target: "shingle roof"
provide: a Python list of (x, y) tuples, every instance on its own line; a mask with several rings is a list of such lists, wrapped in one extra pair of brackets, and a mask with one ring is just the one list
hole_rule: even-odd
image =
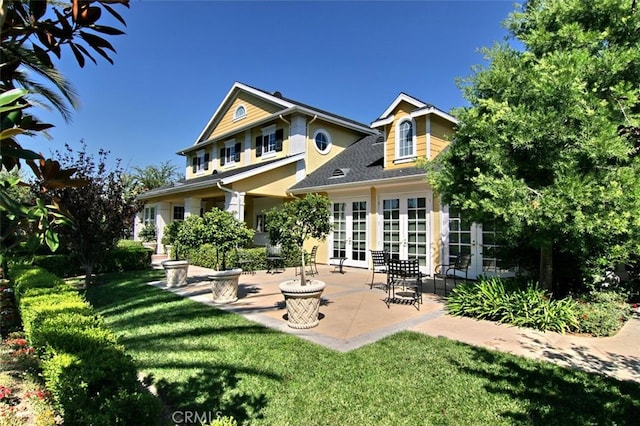
[(321, 166), (301, 181), (290, 188), (291, 191), (302, 191), (309, 188), (325, 187), (409, 176), (425, 175), (425, 171), (416, 167), (409, 167), (384, 170), (384, 141), (382, 135), (370, 135), (355, 142), (338, 155)]

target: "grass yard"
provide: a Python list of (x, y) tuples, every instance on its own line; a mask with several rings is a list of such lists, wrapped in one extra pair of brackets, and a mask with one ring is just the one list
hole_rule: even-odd
[(240, 316), (190, 301), (147, 285), (148, 281), (162, 279), (162, 270), (102, 276), (103, 285), (88, 289), (87, 298), (121, 339), (143, 373), (151, 377), (167, 405), (168, 420), (174, 411), (232, 415), (241, 423), (273, 425), (391, 425), (446, 424), (455, 425), (542, 424), (546, 425), (637, 424), (640, 414), (640, 384), (619, 381), (450, 341), (410, 332), (402, 332), (348, 353), (340, 353), (249, 321)]

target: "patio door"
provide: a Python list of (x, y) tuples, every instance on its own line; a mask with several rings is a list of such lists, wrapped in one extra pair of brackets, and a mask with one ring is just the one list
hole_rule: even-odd
[(428, 273), (431, 269), (431, 246), (430, 227), (431, 197), (420, 195), (405, 195), (401, 196), (383, 196), (381, 200), (382, 224), (381, 223), (382, 248), (388, 252), (391, 258), (400, 259), (409, 259), (418, 258), (421, 271)]
[(367, 267), (368, 239), (367, 219), (368, 213), (367, 200), (363, 199), (351, 199), (348, 201), (337, 201), (332, 204), (332, 214), (333, 226), (330, 257), (347, 257), (343, 265), (358, 267)]
[(504, 268), (501, 264), (502, 262), (497, 253), (499, 246), (496, 240), (496, 236), (499, 231), (495, 227), (488, 224), (473, 223), (465, 220), (461, 216), (459, 210), (451, 208), (449, 212), (448, 226), (449, 230), (448, 237), (448, 264), (453, 264), (456, 258), (462, 255), (471, 254), (472, 258), (472, 262), (469, 271), (469, 278), (476, 278), (481, 275), (490, 276), (511, 276), (515, 275), (515, 270)]

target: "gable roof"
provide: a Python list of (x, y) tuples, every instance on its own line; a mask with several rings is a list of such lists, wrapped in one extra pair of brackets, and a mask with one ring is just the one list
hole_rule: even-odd
[(355, 142), (335, 157), (321, 166), (301, 181), (290, 188), (291, 193), (301, 193), (311, 191), (322, 191), (332, 188), (336, 188), (369, 182), (407, 178), (425, 175), (425, 171), (416, 167), (411, 167), (388, 169), (384, 170), (384, 139), (381, 135), (377, 134), (364, 137)]
[(415, 108), (410, 114), (412, 118), (425, 115), (432, 114), (439, 116), (455, 124), (458, 123), (457, 119), (449, 114), (439, 109), (433, 105), (422, 101), (405, 93), (401, 92), (386, 110), (381, 115), (378, 119), (371, 123), (371, 127), (375, 128), (389, 124), (393, 122), (395, 117), (394, 118), (393, 112), (401, 102), (406, 102), (414, 106)]
[(283, 115), (295, 112), (299, 112), (306, 115), (313, 116), (343, 126), (350, 128), (364, 134), (371, 134), (375, 132), (366, 124), (296, 101), (282, 96), (280, 92), (275, 92), (271, 93), (236, 81), (231, 88), (193, 144), (189, 147), (180, 150), (176, 153), (183, 154), (195, 150), (205, 143), (226, 138), (231, 133), (236, 133), (256, 126), (260, 122), (250, 122), (244, 126), (235, 128), (226, 134), (219, 135), (212, 139), (206, 139), (207, 135), (211, 134), (214, 128), (219, 122), (228, 108), (241, 91), (251, 94), (281, 108), (279, 111), (260, 121), (269, 121)]

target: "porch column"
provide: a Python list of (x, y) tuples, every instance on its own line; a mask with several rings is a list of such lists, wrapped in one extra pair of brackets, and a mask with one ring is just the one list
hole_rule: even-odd
[(242, 221), (246, 220), (245, 219), (245, 198), (246, 192), (241, 192), (232, 191), (230, 192), (225, 192), (225, 210), (231, 212), (235, 213), (237, 218)]
[(165, 226), (171, 222), (171, 210), (170, 203), (166, 202), (158, 202), (156, 209), (156, 218), (157, 240), (158, 245), (157, 249), (157, 253), (161, 254), (165, 254), (165, 250), (163, 245), (161, 244), (161, 240), (163, 236)]
[(201, 198), (189, 197), (185, 198), (184, 202), (185, 214), (185, 218), (191, 215), (199, 216), (201, 208)]

